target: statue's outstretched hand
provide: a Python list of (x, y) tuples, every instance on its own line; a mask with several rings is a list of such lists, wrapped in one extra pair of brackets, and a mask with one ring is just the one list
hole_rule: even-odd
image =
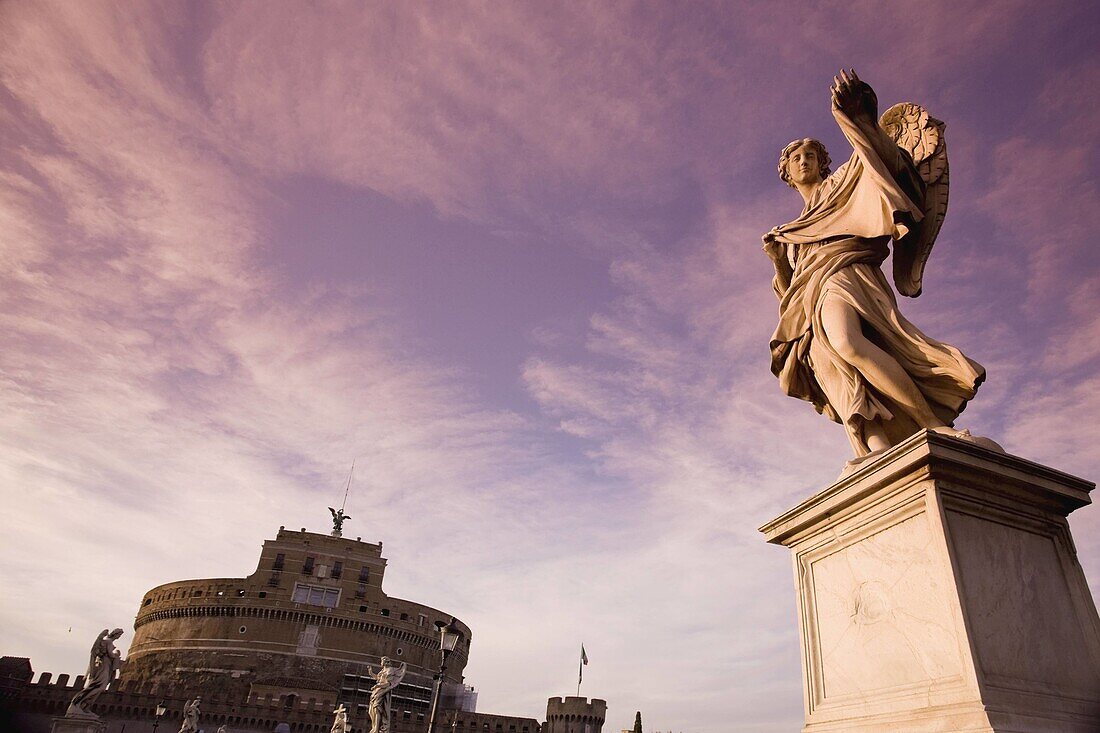
[(831, 89), (833, 106), (854, 121), (870, 122), (876, 124), (878, 119), (877, 106), (877, 97), (872, 88), (858, 77), (853, 69), (847, 72), (842, 69), (839, 75), (834, 77), (834, 83)]

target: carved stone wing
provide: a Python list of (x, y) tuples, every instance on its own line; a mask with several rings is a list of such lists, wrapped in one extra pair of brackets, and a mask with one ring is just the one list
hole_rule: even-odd
[(924, 268), (944, 220), (948, 203), (949, 175), (945, 136), (945, 123), (930, 116), (923, 107), (910, 103), (899, 103), (887, 110), (880, 119), (880, 125), (896, 144), (911, 155), (926, 186), (925, 198), (923, 203), (924, 217), (920, 225), (895, 244), (893, 258), (893, 274), (895, 285), (901, 294), (912, 297), (920, 296)]

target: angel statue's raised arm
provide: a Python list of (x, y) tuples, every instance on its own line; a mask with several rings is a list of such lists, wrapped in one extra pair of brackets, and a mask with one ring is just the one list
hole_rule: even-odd
[(805, 205), (799, 217), (764, 234), (764, 250), (776, 265), (773, 286), (780, 303), (780, 320), (770, 343), (773, 370), (786, 394), (811, 402), (819, 412), (844, 425), (856, 457), (850, 467), (926, 428), (997, 447), (993, 442), (950, 427), (985, 378), (985, 369), (954, 347), (929, 338), (901, 315), (894, 295), (880, 268), (894, 242), (894, 280), (901, 293), (916, 297), (921, 291), (924, 266), (946, 213), (948, 177), (943, 125), (916, 104), (896, 104), (878, 120), (876, 93), (852, 71), (835, 76), (831, 91), (833, 115), (854, 152), (847, 162), (830, 174), (831, 159), (821, 142), (810, 138), (795, 140), (781, 151), (779, 177), (801, 195)]

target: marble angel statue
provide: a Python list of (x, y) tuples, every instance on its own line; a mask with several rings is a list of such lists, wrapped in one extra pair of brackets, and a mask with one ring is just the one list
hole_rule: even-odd
[(368, 673), (375, 681), (369, 697), (368, 713), (371, 721), (370, 733), (390, 733), (391, 707), (392, 693), (404, 677), (408, 666), (403, 662), (399, 663), (386, 657), (381, 658), (381, 668), (376, 674), (368, 664)]
[(334, 716), (334, 720), (329, 733), (351, 733), (351, 728), (348, 721), (348, 711), (342, 702), (333, 712)]
[(985, 369), (954, 347), (928, 337), (900, 314), (894, 295), (880, 267), (893, 244), (893, 279), (900, 293), (916, 298), (921, 292), (924, 267), (947, 211), (948, 171), (943, 124), (916, 104), (894, 105), (878, 120), (876, 94), (853, 70), (833, 79), (832, 114), (855, 152), (833, 173), (828, 153), (819, 141), (806, 137), (789, 143), (780, 154), (779, 177), (801, 195), (805, 205), (799, 217), (764, 234), (764, 249), (776, 268), (773, 287), (780, 302), (780, 319), (770, 342), (772, 369), (786, 395), (803, 399), (845, 428), (855, 455), (848, 468), (897, 444), (921, 429), (930, 429), (998, 448), (993, 442), (950, 427), (985, 378)]
[(182, 712), (181, 727), (178, 733), (200, 733), (199, 725), (199, 721), (201, 714), (201, 697), (198, 697), (185, 704)]
[(97, 718), (88, 708), (112, 683), (121, 665), (120, 651), (113, 645), (124, 633), (120, 627), (113, 630), (105, 629), (99, 634), (90, 651), (89, 663), (82, 688), (72, 699), (66, 711), (66, 717)]

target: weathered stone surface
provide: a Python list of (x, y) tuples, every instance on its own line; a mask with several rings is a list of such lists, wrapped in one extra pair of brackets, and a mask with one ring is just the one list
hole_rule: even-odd
[(802, 647), (806, 721), (805, 731), (949, 731), (1083, 733), (1100, 730), (1100, 622), (1076, 555), (1065, 516), (1088, 503), (1092, 484), (1031, 462), (924, 430), (761, 528), (768, 540), (793, 549)]

